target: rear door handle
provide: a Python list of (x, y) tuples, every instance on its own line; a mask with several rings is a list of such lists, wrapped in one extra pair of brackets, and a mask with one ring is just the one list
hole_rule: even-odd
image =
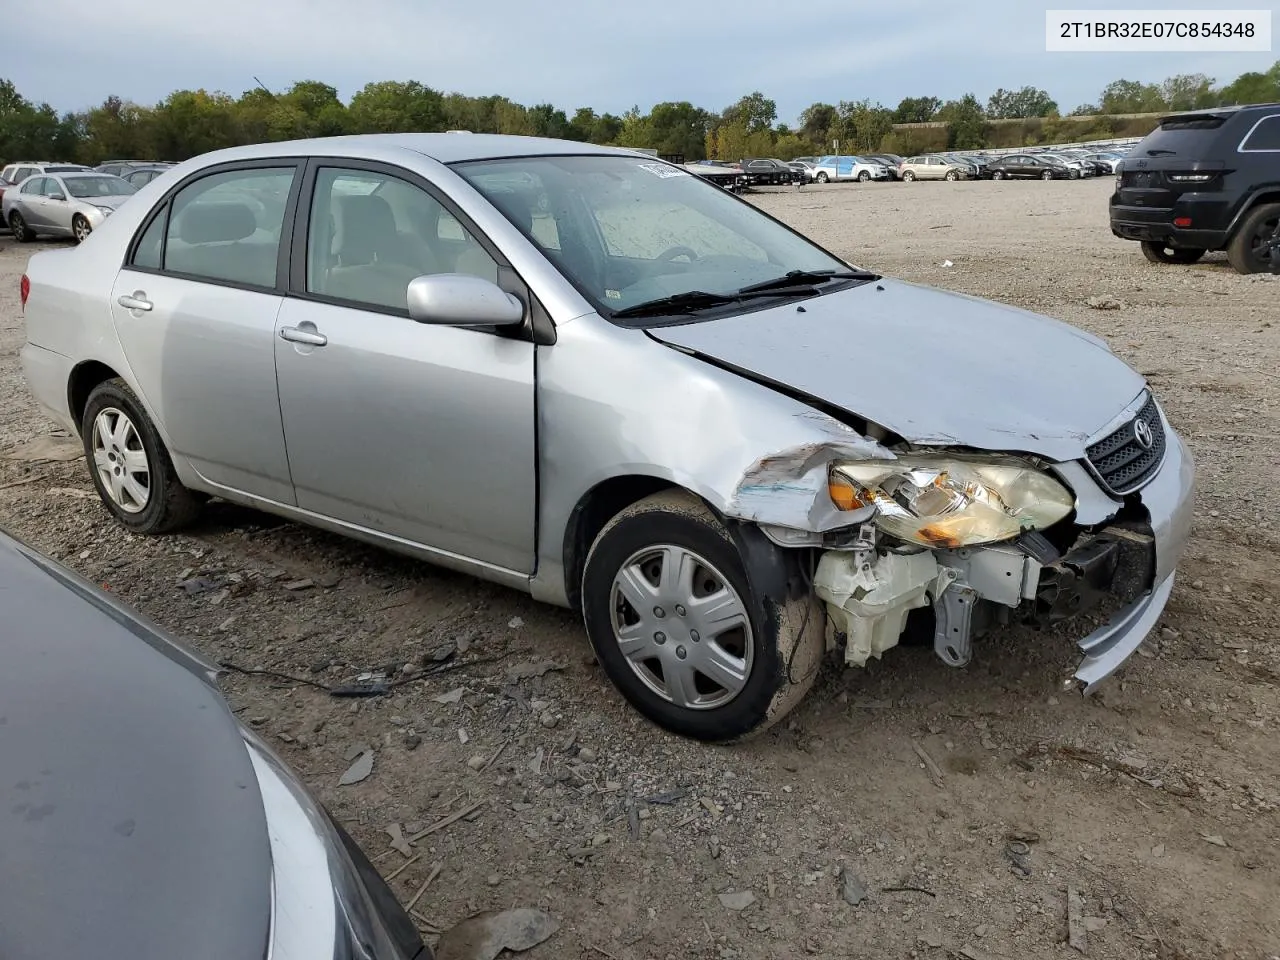
[(328, 341), (327, 336), (310, 330), (306, 330), (296, 327), (287, 326), (280, 329), (280, 337), (286, 341), (315, 346), (325, 346)]
[(145, 312), (153, 310), (153, 303), (147, 299), (143, 291), (136, 291), (131, 295), (123, 295), (118, 298), (118, 304), (126, 309)]

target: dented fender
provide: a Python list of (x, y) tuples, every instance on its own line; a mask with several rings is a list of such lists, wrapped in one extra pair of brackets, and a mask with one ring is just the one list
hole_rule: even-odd
[(538, 348), (538, 423), (539, 527), (536, 572), (530, 587), (535, 598), (567, 606), (565, 536), (578, 505), (599, 485), (620, 477), (647, 477), (671, 483), (698, 495), (723, 516), (746, 522), (819, 532), (865, 519), (858, 515), (836, 511), (826, 494), (827, 466), (833, 460), (894, 459), (893, 452), (833, 417), (776, 390), (654, 341), (643, 331), (618, 327), (592, 315), (559, 328), (557, 344)]

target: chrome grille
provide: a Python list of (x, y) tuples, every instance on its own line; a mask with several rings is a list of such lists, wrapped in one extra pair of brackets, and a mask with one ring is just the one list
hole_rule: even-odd
[(1147, 399), (1135, 417), (1087, 448), (1088, 461), (1094, 472), (1107, 490), (1115, 495), (1124, 495), (1139, 489), (1157, 472), (1165, 456), (1166, 438), (1162, 420), (1154, 398), (1149, 393)]

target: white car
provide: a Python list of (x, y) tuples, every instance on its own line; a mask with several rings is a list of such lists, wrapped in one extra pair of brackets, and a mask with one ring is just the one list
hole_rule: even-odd
[(864, 182), (889, 179), (889, 169), (882, 164), (851, 155), (835, 156), (821, 157), (813, 166), (813, 179), (819, 183), (826, 183), (833, 180), (853, 180)]
[(1048, 153), (1041, 155), (1044, 156), (1054, 158), (1065, 164), (1070, 169), (1076, 172), (1077, 177), (1092, 177), (1094, 173), (1093, 167), (1089, 164), (1078, 158), (1069, 154), (1053, 153)]

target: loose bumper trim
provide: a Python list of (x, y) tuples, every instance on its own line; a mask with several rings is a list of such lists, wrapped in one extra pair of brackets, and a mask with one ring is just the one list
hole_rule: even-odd
[(1101, 682), (1113, 674), (1133, 653), (1152, 630), (1162, 614), (1173, 588), (1175, 575), (1171, 573), (1168, 577), (1148, 593), (1116, 613), (1110, 621), (1079, 641), (1079, 647), (1086, 655), (1073, 676), (1084, 694), (1091, 694)]

